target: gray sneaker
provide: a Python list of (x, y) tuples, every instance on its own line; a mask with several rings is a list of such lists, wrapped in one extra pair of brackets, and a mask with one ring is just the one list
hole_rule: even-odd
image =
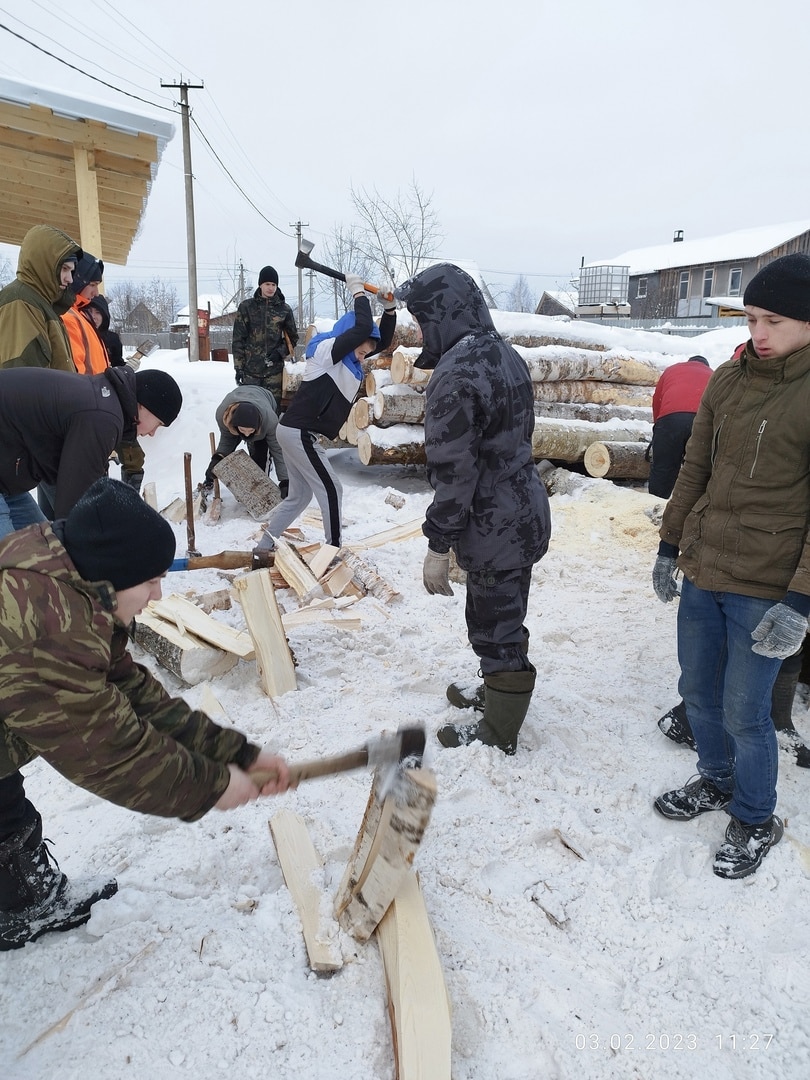
[(725, 809), (731, 801), (732, 795), (722, 791), (711, 781), (702, 777), (698, 777), (683, 787), (664, 793), (654, 801), (654, 808), (665, 818), (677, 820), (690, 820), (705, 812)]
[(738, 879), (754, 873), (769, 850), (781, 840), (784, 832), (783, 822), (774, 814), (768, 821), (759, 825), (748, 825), (732, 816), (725, 835), (725, 840), (715, 855), (713, 870), (716, 875), (728, 879)]

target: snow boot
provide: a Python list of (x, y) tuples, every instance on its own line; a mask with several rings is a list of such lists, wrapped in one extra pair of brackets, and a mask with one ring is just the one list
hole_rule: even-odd
[(689, 721), (687, 717), (685, 703), (681, 701), (657, 721), (660, 731), (674, 742), (687, 746), (694, 750), (697, 748)]
[(716, 853), (713, 868), (715, 875), (728, 879), (736, 879), (748, 876), (756, 871), (767, 852), (781, 840), (784, 832), (783, 823), (778, 816), (774, 815), (761, 825), (748, 825), (732, 816), (725, 835), (725, 840)]
[(0, 843), (0, 951), (17, 949), (51, 931), (66, 931), (89, 921), (92, 906), (96, 901), (111, 897), (117, 890), (117, 882), (113, 880), (81, 883), (71, 883), (52, 858), (42, 834), (41, 818), (38, 813), (34, 820)]
[(483, 682), (467, 685), (453, 682), (446, 689), (447, 700), (454, 706), (461, 709), (474, 708), (482, 713), (485, 707), (485, 687)]
[(498, 748), (508, 756), (516, 753), (518, 733), (523, 723), (531, 700), (536, 678), (536, 670), (532, 665), (529, 670), (496, 672), (484, 676), (485, 702), (483, 716), (477, 724), (463, 725), (447, 725), (438, 730), (437, 738), (444, 747), (452, 748), (478, 741)]
[(730, 803), (732, 795), (719, 789), (712, 781), (700, 776), (680, 788), (664, 793), (655, 800), (653, 805), (657, 812), (668, 819), (677, 820), (690, 820), (707, 811), (722, 810)]

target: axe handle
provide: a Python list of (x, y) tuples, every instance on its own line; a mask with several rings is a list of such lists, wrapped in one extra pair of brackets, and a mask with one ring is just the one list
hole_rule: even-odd
[[(299, 261), (302, 267), (311, 269), (325, 275), (345, 282), (346, 278), (344, 273), (316, 262), (307, 255)], [(364, 289), (376, 295), (379, 291), (378, 287), (369, 283), (364, 283)], [(390, 299), (393, 294), (384, 294), (386, 299)]]
[[(338, 756), (319, 759), (290, 765), (289, 769), (291, 783), (295, 786), (302, 780), (341, 773), (367, 767), (368, 763), (368, 749), (363, 749)], [(276, 773), (266, 770), (254, 770), (249, 773), (251, 778), (259, 788), (269, 781), (275, 779)]]
[(224, 551), (217, 554), (208, 556), (194, 556), (174, 561), (186, 564), (175, 568), (179, 570), (193, 570), (209, 568), (232, 570), (246, 568), (252, 565), (252, 552), (232, 551)]

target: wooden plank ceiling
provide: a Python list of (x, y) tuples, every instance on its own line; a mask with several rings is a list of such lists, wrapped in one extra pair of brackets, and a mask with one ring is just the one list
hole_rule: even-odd
[[(125, 265), (145, 209), (151, 185), (163, 148), (175, 129), (171, 126), (140, 118), (152, 130), (134, 130), (133, 125), (139, 118), (91, 105), (77, 113), (109, 114), (112, 123), (82, 115), (67, 115), (66, 100), (80, 107), (82, 102), (54, 95), (53, 108), (41, 103), (48, 95), (33, 90), (31, 103), (5, 99), (0, 85), (0, 242), (19, 245), (28, 229), (37, 224), (48, 224), (60, 228), (95, 255), (115, 264)], [(126, 126), (115, 124), (116, 117), (126, 118)]]

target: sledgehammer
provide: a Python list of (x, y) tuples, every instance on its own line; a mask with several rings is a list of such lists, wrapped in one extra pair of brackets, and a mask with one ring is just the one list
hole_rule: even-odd
[[(326, 266), (311, 259), (310, 254), (314, 247), (313, 243), (302, 238), (299, 242), (299, 250), (295, 262), (296, 268), (310, 269), (338, 280), (346, 281), (345, 273)], [(377, 295), (380, 291), (377, 286), (365, 282), (363, 288), (367, 291)], [(380, 293), (381, 297), (386, 300), (390, 300), (394, 297), (392, 293)]]
[[(426, 739), (424, 726), (401, 727), (395, 734), (383, 734), (358, 750), (341, 755), (289, 765), (291, 786), (296, 786), (300, 781), (359, 769), (389, 766), (395, 768), (411, 764), (415, 767), (420, 766), (424, 752)], [(248, 774), (259, 788), (276, 777), (271, 771), (256, 770)]]

